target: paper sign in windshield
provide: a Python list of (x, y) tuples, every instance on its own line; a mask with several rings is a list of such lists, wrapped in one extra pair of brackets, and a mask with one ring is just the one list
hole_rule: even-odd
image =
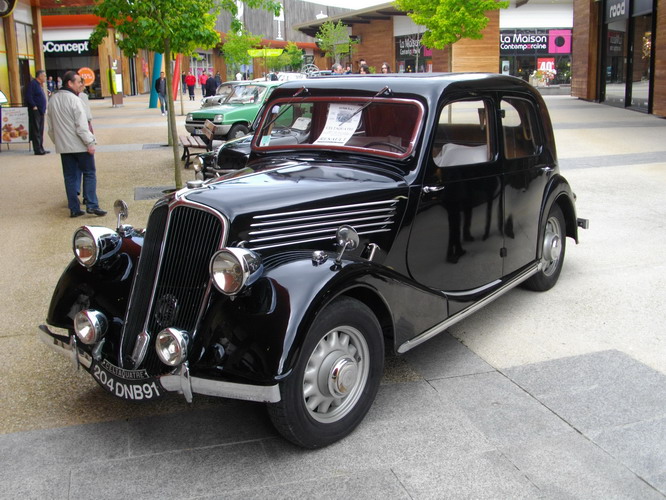
[(330, 103), (326, 124), (320, 136), (313, 144), (324, 145), (343, 145), (350, 139), (356, 130), (360, 121), (361, 113), (356, 113), (362, 105)]

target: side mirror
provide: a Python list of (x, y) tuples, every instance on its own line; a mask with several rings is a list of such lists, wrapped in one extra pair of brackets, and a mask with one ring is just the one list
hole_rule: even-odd
[(128, 205), (124, 201), (119, 199), (114, 202), (114, 212), (117, 218), (117, 230), (121, 229), (121, 222), (128, 218)]
[(342, 257), (345, 251), (352, 250), (358, 248), (360, 241), (359, 235), (354, 228), (348, 225), (341, 225), (336, 232), (336, 243), (338, 247), (338, 254), (336, 258), (336, 265), (340, 265)]

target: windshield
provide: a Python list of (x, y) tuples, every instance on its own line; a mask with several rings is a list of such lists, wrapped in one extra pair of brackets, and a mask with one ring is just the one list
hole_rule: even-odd
[(251, 85), (232, 85), (230, 91), (227, 96), (221, 103), (224, 104), (243, 103), (242, 104), (259, 102), (268, 87), (262, 86), (249, 84)]
[(330, 98), (316, 98), (290, 99), (279, 99), (267, 106), (261, 121), (261, 127), (254, 144), (259, 150), (284, 149), (285, 144), (292, 146), (296, 149), (350, 150), (393, 157), (405, 157), (411, 153), (422, 121), (423, 107), (419, 102), (413, 100), (384, 98)]

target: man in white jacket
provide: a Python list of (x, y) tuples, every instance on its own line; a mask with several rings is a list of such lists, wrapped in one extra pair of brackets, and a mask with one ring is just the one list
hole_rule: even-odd
[(51, 97), (48, 104), (47, 120), (48, 124), (48, 133), (56, 148), (56, 152), (60, 154), (66, 191), (70, 213), (70, 217), (78, 217), (84, 215), (78, 197), (78, 192), (83, 178), (83, 195), (87, 202), (86, 213), (103, 216), (107, 213), (99, 207), (96, 191), (96, 173), (94, 157), (95, 149), (95, 137), (89, 129), (85, 106), (78, 95), (83, 89), (82, 77), (73, 71), (64, 74), (62, 89)]

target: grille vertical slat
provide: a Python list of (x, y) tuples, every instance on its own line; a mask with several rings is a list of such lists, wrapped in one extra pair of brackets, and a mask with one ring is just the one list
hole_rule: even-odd
[[(131, 353), (137, 336), (144, 328), (152, 337), (163, 328), (173, 327), (194, 333), (209, 283), (209, 261), (214, 252), (220, 248), (222, 242), (223, 226), (218, 217), (206, 211), (180, 204), (172, 210), (168, 218), (151, 216), (146, 237), (153, 231), (157, 235), (160, 227), (162, 236), (159, 242), (144, 242), (132, 302), (142, 305), (136, 312), (131, 305), (128, 314), (123, 337), (123, 354), (125, 360)], [(151, 374), (164, 369), (153, 349), (149, 349), (144, 366)], [(163, 255), (158, 269), (160, 248)], [(150, 264), (144, 266), (144, 260)]]

